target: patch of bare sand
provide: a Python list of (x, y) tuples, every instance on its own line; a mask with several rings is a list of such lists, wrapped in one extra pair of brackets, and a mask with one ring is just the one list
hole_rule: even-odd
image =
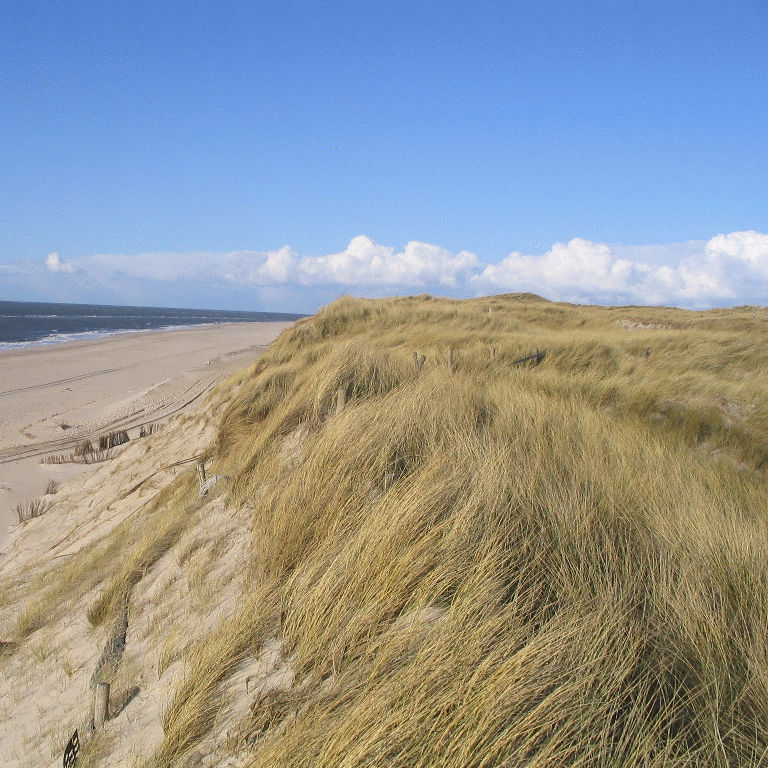
[(255, 360), (289, 323), (284, 322), (222, 324), (170, 331), (122, 334), (99, 339), (40, 347), (0, 351), (0, 552), (10, 527), (18, 522), (14, 507), (42, 496), (50, 480), (63, 481), (93, 473), (93, 467), (77, 464), (40, 464), (40, 460), (47, 455), (68, 454), (81, 439), (97, 439), (100, 434), (119, 429), (127, 430), (131, 438), (138, 436), (141, 426), (162, 421), (195, 405), (214, 385)]

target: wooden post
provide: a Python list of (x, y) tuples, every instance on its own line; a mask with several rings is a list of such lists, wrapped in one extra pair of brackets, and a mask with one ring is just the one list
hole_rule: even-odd
[(346, 390), (343, 388), (338, 388), (336, 395), (336, 414), (341, 412), (345, 406), (346, 400)]
[(94, 730), (100, 729), (105, 721), (108, 717), (108, 710), (110, 687), (110, 683), (99, 682), (96, 686), (94, 701), (94, 705), (93, 724)]

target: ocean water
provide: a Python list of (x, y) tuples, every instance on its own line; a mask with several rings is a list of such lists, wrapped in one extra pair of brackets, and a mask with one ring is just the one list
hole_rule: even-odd
[(17, 302), (0, 301), (0, 349), (61, 343), (129, 332), (184, 328), (202, 324), (294, 320), (304, 316), (299, 314), (208, 310), (74, 304)]

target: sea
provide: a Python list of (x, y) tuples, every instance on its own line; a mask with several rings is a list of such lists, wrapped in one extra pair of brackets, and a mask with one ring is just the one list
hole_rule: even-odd
[(0, 349), (48, 345), (95, 338), (129, 332), (180, 329), (201, 325), (238, 322), (289, 321), (298, 319), (306, 315), (287, 313), (230, 311), (171, 308), (79, 304), (0, 301)]

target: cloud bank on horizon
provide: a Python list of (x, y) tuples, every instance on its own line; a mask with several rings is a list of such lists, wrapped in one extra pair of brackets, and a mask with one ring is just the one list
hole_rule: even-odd
[(457, 296), (474, 296), (494, 293), (530, 291), (550, 299), (580, 303), (619, 304), (667, 304), (695, 309), (768, 302), (768, 235), (753, 231), (742, 231), (718, 235), (706, 241), (643, 246), (614, 245), (577, 238), (554, 244), (545, 254), (531, 255), (515, 251), (497, 263), (484, 263), (471, 251), (452, 252), (433, 244), (411, 241), (401, 250), (379, 244), (364, 235), (354, 237), (343, 251), (321, 256), (300, 255), (288, 246), (272, 251), (236, 251), (228, 253), (183, 253), (99, 254), (65, 261), (54, 251), (45, 260), (46, 269), (62, 281), (86, 280), (90, 285), (114, 286), (134, 282), (159, 287), (163, 284), (205, 284), (224, 288), (231, 286), (283, 290), (279, 295), (288, 296), (291, 288), (329, 296), (328, 291), (382, 295), (388, 292), (442, 292)]

